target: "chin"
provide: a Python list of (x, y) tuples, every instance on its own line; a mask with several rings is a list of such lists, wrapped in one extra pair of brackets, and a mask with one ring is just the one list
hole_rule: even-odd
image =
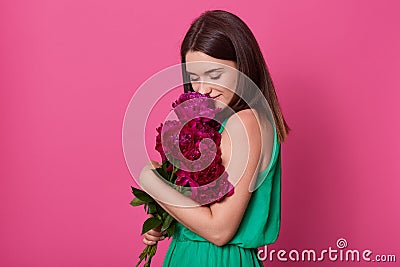
[(221, 108), (222, 109), (226, 108), (227, 105), (222, 103), (216, 103), (215, 107), (216, 105), (216, 108)]

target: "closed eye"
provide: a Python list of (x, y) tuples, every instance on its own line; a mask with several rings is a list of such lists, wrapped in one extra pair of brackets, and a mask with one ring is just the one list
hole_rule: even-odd
[(210, 77), (212, 80), (216, 80), (220, 78), (222, 74), (217, 75), (219, 76)]
[(195, 77), (192, 75), (190, 75), (190, 81), (198, 81), (199, 79), (199, 77), (197, 77), (199, 76)]

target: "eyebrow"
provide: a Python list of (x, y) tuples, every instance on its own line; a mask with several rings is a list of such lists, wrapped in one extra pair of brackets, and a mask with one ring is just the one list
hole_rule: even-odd
[[(222, 70), (223, 69), (221, 66), (220, 68), (216, 68), (212, 69), (209, 70), (204, 72), (206, 74), (208, 74), (217, 70)], [(197, 74), (187, 71), (188, 74), (192, 74), (197, 75)]]

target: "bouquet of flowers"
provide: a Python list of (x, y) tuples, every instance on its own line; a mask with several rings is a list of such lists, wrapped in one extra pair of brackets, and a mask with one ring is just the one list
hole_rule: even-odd
[[(234, 187), (228, 180), (228, 176), (222, 163), (220, 146), (221, 138), (219, 131), (221, 124), (213, 119), (220, 109), (213, 106), (210, 96), (194, 92), (182, 93), (179, 98), (172, 105), (179, 120), (169, 120), (162, 124), (156, 129), (157, 133), (155, 149), (160, 153), (162, 161), (161, 166), (153, 170), (157, 176), (163, 179), (181, 193), (202, 205), (209, 205), (233, 194)], [(139, 189), (132, 187), (133, 199), (130, 205), (137, 206), (144, 205), (144, 211), (153, 216), (144, 221), (141, 235), (154, 228), (161, 226), (161, 232), (165, 231), (169, 239), (173, 234), (176, 220), (169, 214), (147, 193)], [(136, 267), (146, 258), (145, 266), (150, 266), (151, 258), (156, 254), (157, 244), (147, 245), (140, 255)]]

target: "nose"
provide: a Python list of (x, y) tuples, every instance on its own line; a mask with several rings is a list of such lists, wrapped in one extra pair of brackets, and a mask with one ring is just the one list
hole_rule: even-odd
[(192, 86), (195, 92), (200, 92), (198, 93), (204, 94), (211, 93), (211, 89), (210, 85), (208, 85), (205, 83), (201, 81), (193, 83), (192, 82)]

